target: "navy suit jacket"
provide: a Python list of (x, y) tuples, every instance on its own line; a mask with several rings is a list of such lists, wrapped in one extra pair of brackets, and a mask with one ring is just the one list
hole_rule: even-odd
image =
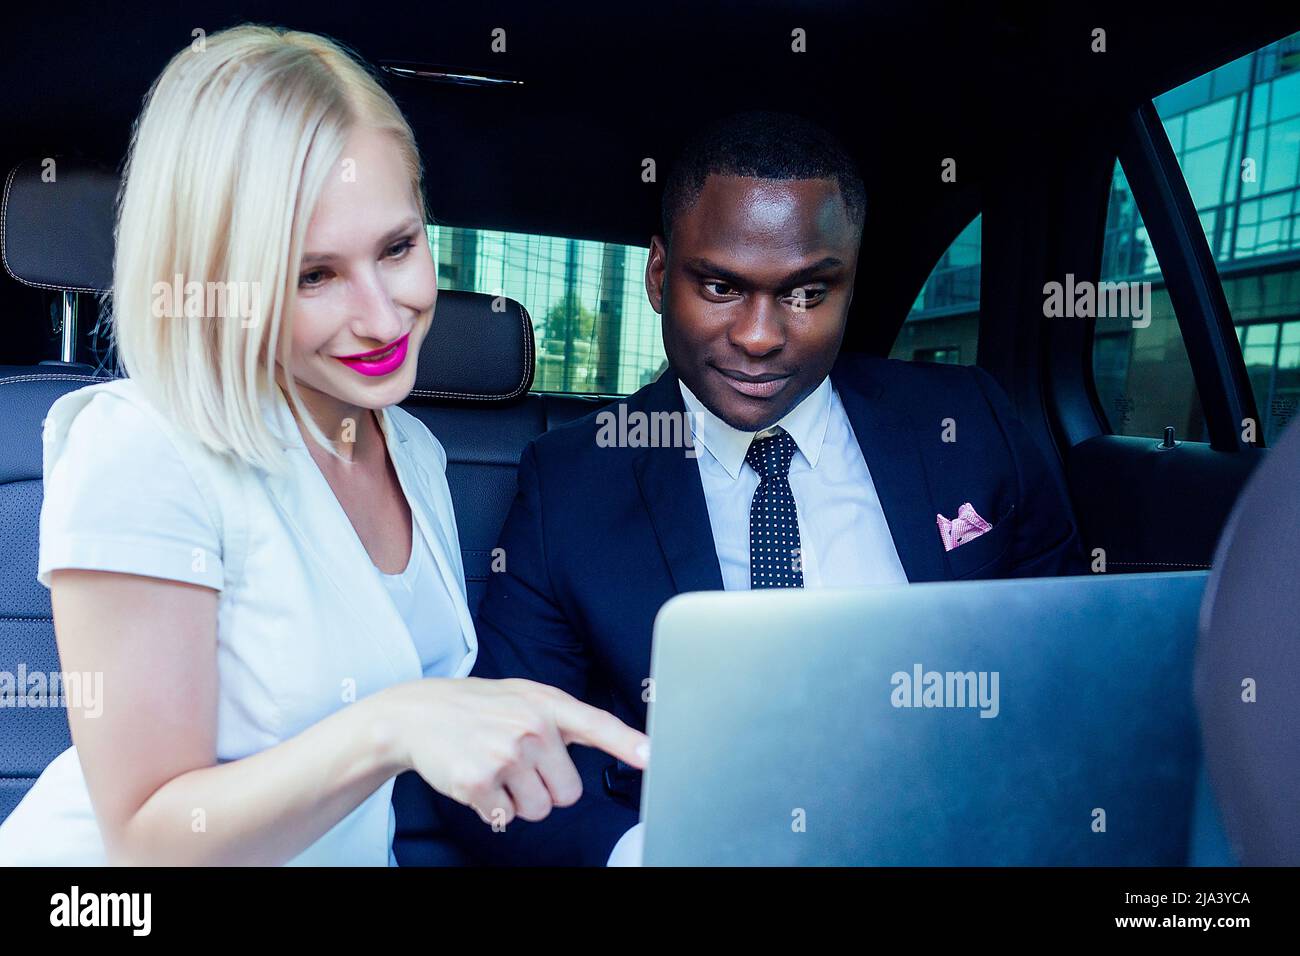
[[(697, 462), (678, 447), (600, 447), (595, 413), (540, 436), (524, 450), (518, 472), (518, 492), (500, 538), (506, 569), (491, 576), (477, 619), (480, 653), (474, 676), (524, 677), (560, 688), (644, 730), (653, 620), (661, 606), (676, 593), (724, 588)], [(845, 353), (831, 375), (868, 466), (908, 582), (1087, 573), (1070, 502), (993, 377), (975, 367), (909, 363)], [(536, 823), (517, 821), (495, 835), (471, 812), (442, 798), (439, 813), (457, 842), (481, 862), (603, 864), (618, 837), (638, 820), (639, 774), (591, 748), (570, 748), (585, 782), (582, 800)], [(954, 517), (965, 501), (993, 525), (989, 532), (949, 552), (943, 550), (935, 515)], [(677, 379), (671, 371), (626, 399), (629, 412), (685, 412)]]

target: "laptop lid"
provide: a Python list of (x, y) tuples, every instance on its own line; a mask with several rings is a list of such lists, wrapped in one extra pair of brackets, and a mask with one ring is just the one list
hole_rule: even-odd
[(643, 784), (646, 865), (1184, 865), (1198, 749), (1191, 686), (1197, 615), (1207, 573), (1182, 573), (931, 583), (872, 590), (782, 590), (691, 593), (671, 599), (656, 617), (649, 716), (652, 756)]

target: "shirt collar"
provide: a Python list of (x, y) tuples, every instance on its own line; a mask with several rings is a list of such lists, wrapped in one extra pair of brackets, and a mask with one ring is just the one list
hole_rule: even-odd
[[(678, 383), (690, 418), (693, 437), (718, 461), (733, 479), (738, 478), (748, 450), (757, 433), (738, 430), (727, 424), (707, 409), (680, 378)], [(791, 435), (800, 451), (811, 467), (816, 467), (828, 425), (832, 386), (828, 376), (817, 388), (794, 407), (772, 427), (781, 427)]]

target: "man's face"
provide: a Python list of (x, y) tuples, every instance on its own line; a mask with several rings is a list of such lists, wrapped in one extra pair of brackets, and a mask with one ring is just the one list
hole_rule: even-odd
[(731, 426), (744, 431), (759, 431), (776, 422), (819, 385), (832, 368), (842, 339), (853, 288), (860, 232), (850, 221), (837, 185), (833, 180), (776, 180), (710, 175), (694, 205), (676, 215), (669, 248), (659, 236), (653, 238), (646, 273), (647, 292), (653, 308), (662, 315), (664, 345), (671, 368), (708, 409)]

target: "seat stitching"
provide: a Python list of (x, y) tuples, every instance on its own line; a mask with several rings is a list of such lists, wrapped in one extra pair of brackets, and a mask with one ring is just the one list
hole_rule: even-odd
[(100, 382), (114, 381), (116, 379), (104, 377), (81, 376), (68, 373), (35, 373), (27, 375), (23, 375), (0, 378), (0, 385), (15, 383), (38, 381), (67, 381)]
[(0, 262), (5, 270), (14, 280), (30, 287), (62, 292), (69, 291), (95, 293), (102, 291), (92, 288), (73, 286), (58, 286), (27, 280), (15, 274), (10, 268), (7, 261), (7, 211), (12, 184), (23, 161), (15, 165), (7, 178), (3, 196), (0, 200)]
[(527, 391), (532, 375), (534, 360), (534, 345), (531, 324), (531, 318), (525, 306), (521, 302), (514, 302), (519, 308), (524, 331), (525, 359), (520, 383), (505, 394), (479, 395), (463, 392), (422, 389), (412, 389), (411, 395), (424, 398), (460, 399), (485, 402), (506, 401), (519, 397)]

